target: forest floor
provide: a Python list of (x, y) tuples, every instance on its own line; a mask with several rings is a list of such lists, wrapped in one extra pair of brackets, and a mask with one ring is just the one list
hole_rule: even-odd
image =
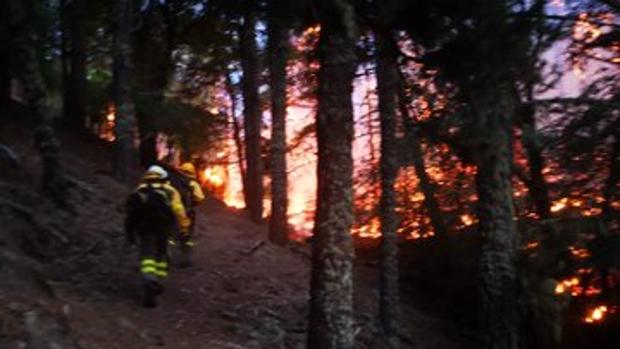
[[(76, 185), (73, 191), (73, 210), (59, 210), (37, 190), (39, 162), (29, 129), (20, 125), (3, 125), (0, 131), (0, 143), (9, 147), (18, 157), (21, 164), (14, 174), (0, 170), (0, 344), (2, 348), (304, 348), (309, 295), (310, 244), (293, 242), (286, 247), (273, 246), (267, 239), (265, 226), (252, 224), (243, 211), (233, 210), (214, 200), (208, 200), (197, 213), (197, 235), (193, 267), (185, 269), (172, 268), (157, 308), (147, 309), (139, 307), (137, 251), (125, 244), (122, 230), (123, 204), (129, 191), (109, 176), (110, 145), (92, 139), (63, 135), (63, 158), (68, 172)], [(469, 341), (444, 318), (414, 304), (403, 304), (403, 348), (464, 348)], [(376, 321), (378, 297), (378, 262), (359, 259), (356, 263), (355, 296), (358, 331), (356, 348), (381, 348)]]

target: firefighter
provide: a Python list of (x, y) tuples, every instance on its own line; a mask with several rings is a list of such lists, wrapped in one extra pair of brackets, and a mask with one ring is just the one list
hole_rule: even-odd
[(156, 297), (164, 290), (161, 282), (168, 275), (168, 266), (167, 243), (169, 236), (175, 236), (178, 230), (183, 234), (188, 232), (190, 223), (178, 191), (169, 184), (167, 171), (156, 165), (148, 168), (139, 185), (129, 197), (127, 203), (127, 212), (125, 227), (128, 243), (132, 245), (138, 242), (140, 257), (140, 270), (142, 278), (143, 306), (148, 307), (153, 307), (157, 306)]
[(192, 239), (195, 225), (195, 212), (194, 208), (202, 202), (206, 198), (201, 187), (197, 180), (197, 175), (195, 166), (190, 162), (185, 162), (180, 166), (179, 171), (183, 174), (184, 178), (186, 195), (187, 199), (185, 200), (188, 214), (191, 222), (187, 234), (180, 234), (180, 250), (183, 257), (180, 265), (186, 267), (192, 264), (191, 258), (192, 250), (194, 243)]

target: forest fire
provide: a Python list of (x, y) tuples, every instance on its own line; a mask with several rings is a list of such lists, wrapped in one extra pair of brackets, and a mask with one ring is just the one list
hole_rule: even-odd
[(464, 215), (460, 215), (460, 219), (462, 223), (466, 226), (470, 226), (474, 224), (475, 224), (476, 220), (475, 219), (472, 215), (466, 214), (462, 214)]
[(222, 167), (216, 166), (218, 167), (206, 168), (203, 172), (204, 184), (204, 182), (208, 182), (208, 184), (213, 186), (215, 187), (219, 187), (223, 185), (225, 181), (225, 179), (223, 175), (222, 174), (223, 171), (225, 171)]
[(585, 248), (578, 248), (570, 245), (569, 250), (573, 257), (577, 259), (586, 259), (590, 257), (591, 255), (590, 251)]
[(580, 280), (576, 277), (572, 277), (572, 278), (561, 281), (557, 284), (555, 288), (555, 292), (557, 295), (561, 295), (567, 293), (567, 292), (573, 296), (575, 296), (579, 295), (579, 293), (578, 289), (580, 284)]
[(105, 115), (99, 123), (95, 123), (95, 132), (100, 138), (110, 142), (114, 142), (116, 138), (114, 129), (116, 122), (116, 109), (114, 104), (110, 103), (106, 108)]
[(595, 323), (599, 323), (603, 321), (606, 316), (609, 312), (609, 310), (608, 306), (604, 305), (600, 305), (595, 307), (588, 310), (583, 320), (586, 323), (592, 324)]

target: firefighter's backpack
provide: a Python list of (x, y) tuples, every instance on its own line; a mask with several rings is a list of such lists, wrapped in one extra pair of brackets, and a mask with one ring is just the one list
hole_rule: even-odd
[(140, 221), (140, 225), (167, 225), (175, 222), (175, 218), (170, 205), (170, 194), (161, 185), (149, 183), (137, 189), (134, 193), (130, 195), (128, 204), (130, 209), (134, 212)]

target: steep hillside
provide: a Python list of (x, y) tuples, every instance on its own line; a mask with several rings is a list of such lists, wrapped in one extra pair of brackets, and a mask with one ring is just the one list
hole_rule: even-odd
[[(122, 230), (123, 202), (129, 190), (109, 177), (111, 152), (109, 145), (94, 139), (62, 135), (66, 168), (74, 184), (70, 210), (58, 210), (37, 188), (39, 160), (31, 142), (32, 136), (26, 121), (4, 124), (0, 130), (2, 148), (0, 185), (0, 347), (17, 348), (294, 348), (304, 348), (310, 264), (310, 250), (307, 244), (294, 244), (284, 248), (267, 243), (264, 227), (251, 224), (243, 212), (232, 210), (211, 199), (198, 212), (195, 266), (188, 269), (173, 268), (158, 309), (139, 308), (138, 295), (137, 251), (125, 244)], [(375, 319), (377, 298), (377, 263), (358, 263), (356, 292), (359, 348), (381, 348)], [(403, 336), (405, 347), (450, 348), (462, 347), (463, 339), (461, 335), (450, 335), (444, 322), (405, 305), (403, 309), (405, 329)]]

